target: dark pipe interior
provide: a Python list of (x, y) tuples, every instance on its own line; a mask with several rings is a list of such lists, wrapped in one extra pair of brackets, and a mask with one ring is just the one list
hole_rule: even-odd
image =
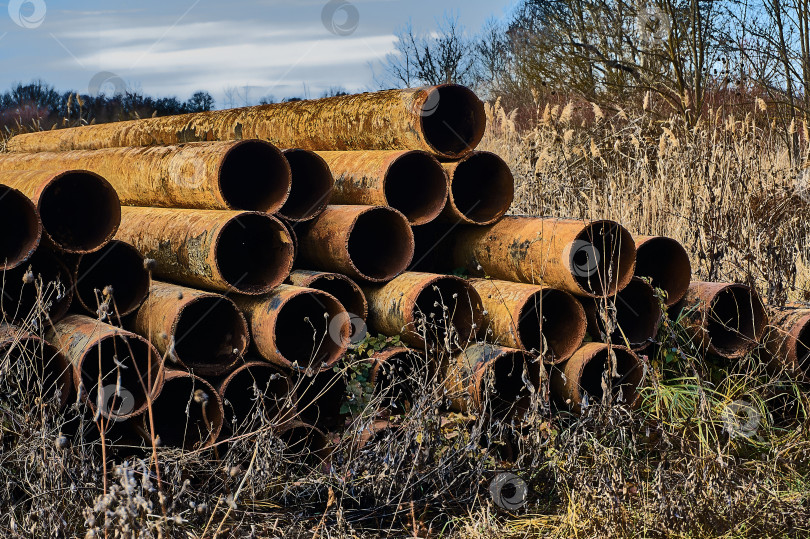
[(274, 213), (285, 203), (291, 188), (291, 179), (290, 166), (282, 153), (272, 145), (259, 141), (244, 141), (231, 149), (224, 158), (220, 173), (220, 186), (224, 198), (232, 208), (237, 209)]
[(346, 382), (341, 373), (336, 373), (331, 370), (327, 370), (314, 376), (301, 375), (297, 378), (296, 391), (299, 396), (298, 407), (301, 419), (311, 424), (333, 426), (340, 425), (343, 416), (340, 412), (341, 405), (346, 391)]
[(617, 293), (614, 301), (616, 309), (616, 321), (618, 327), (611, 336), (611, 342), (615, 344), (627, 345), (625, 338), (629, 341), (631, 348), (639, 347), (655, 338), (662, 314), (658, 301), (652, 288), (640, 279), (633, 279), (623, 290)]
[(305, 221), (313, 218), (322, 212), (329, 202), (334, 184), (334, 179), (326, 161), (316, 154), (306, 150), (297, 149), (285, 151), (284, 155), (289, 163), (292, 175), (292, 185), (288, 199), (278, 212), (281, 216), (294, 221)]
[(358, 217), (349, 235), (348, 250), (353, 264), (362, 275), (371, 280), (390, 280), (408, 267), (413, 255), (413, 235), (410, 225), (400, 214), (382, 207), (369, 210)]
[(14, 364), (14, 371), (21, 374), (18, 380), (14, 383), (21, 383), (26, 394), (34, 394), (40, 396), (44, 403), (54, 399), (61, 404), (65, 401), (71, 385), (71, 370), (70, 366), (57, 349), (42, 339), (23, 335), (14, 342), (8, 341), (0, 344), (0, 355), (9, 363)]
[(800, 330), (796, 344), (796, 357), (799, 364), (799, 369), (806, 375), (810, 375), (810, 320), (808, 320)]
[(220, 365), (225, 366), (231, 365), (238, 355), (244, 352), (248, 338), (246, 322), (234, 304), (226, 298), (214, 296), (203, 296), (186, 305), (178, 318), (174, 334), (174, 346), (176, 355), (183, 363), (192, 368), (196, 366), (208, 367)]
[[(612, 378), (612, 403), (619, 403), (618, 399), (621, 394), (621, 403), (631, 404), (635, 401), (638, 387), (643, 375), (642, 368), (633, 354), (623, 349), (613, 348), (616, 356), (618, 378)], [(594, 403), (603, 399), (602, 379), (603, 374), (608, 367), (608, 350), (604, 349), (599, 352), (587, 363), (583, 369), (579, 384), (581, 393), (588, 395), (589, 403)]]
[(291, 408), (292, 404), (289, 400), (290, 389), (288, 379), (268, 364), (252, 363), (239, 368), (229, 379), (223, 391), (225, 415), (233, 431), (251, 430), (265, 423), (280, 420), (285, 412)]
[(456, 336), (452, 343), (453, 348), (462, 348), (475, 336), (476, 330), (473, 326), (477, 321), (477, 314), (474, 310), (477, 303), (475, 299), (476, 293), (472, 287), (464, 281), (453, 278), (439, 278), (422, 290), (415, 301), (414, 310), (414, 319), (418, 322), (414, 331), (422, 336), (421, 322), (424, 318), (426, 325), (424, 334), (428, 343), (444, 343), (449, 330), (453, 329)]
[(374, 393), (382, 398), (381, 406), (390, 409), (396, 413), (400, 413), (407, 410), (418, 388), (429, 380), (430, 374), (427, 362), (414, 352), (403, 350), (387, 358), (380, 366), (375, 382)]
[(553, 362), (561, 358), (570, 356), (581, 343), (584, 332), (584, 323), (582, 310), (576, 299), (566, 293), (556, 290), (550, 289), (535, 294), (523, 306), (518, 324), (518, 334), (524, 349), (539, 352), (544, 350), (543, 340), (547, 346), (544, 356), (545, 360)]
[(385, 179), (384, 191), (388, 205), (402, 212), (411, 224), (417, 225), (426, 223), (437, 217), (444, 207), (448, 194), (447, 177), (440, 163), (430, 155), (422, 152), (411, 152), (404, 155), (391, 164)]
[(451, 155), (460, 154), (477, 146), (483, 136), (486, 120), (483, 104), (473, 92), (465, 87), (457, 85), (444, 85), (430, 90), (431, 94), (420, 112), (424, 135), (428, 144), (441, 153)]
[(219, 397), (210, 385), (203, 383), (201, 379), (189, 376), (167, 378), (161, 392), (151, 405), (154, 419), (155, 434), (159, 436), (163, 446), (192, 449), (210, 442), (212, 435), (216, 436), (223, 422), (222, 411), (219, 406)]
[(29, 254), (37, 247), (40, 237), (40, 225), (36, 210), (32, 202), (20, 192), (0, 184), (0, 228), (3, 232), (0, 236), (0, 268), (5, 267), (12, 268), (22, 263)]
[(143, 302), (149, 292), (150, 276), (144, 265), (144, 258), (136, 248), (124, 242), (113, 240), (99, 250), (81, 257), (78, 266), (76, 285), (76, 294), (84, 308), (92, 314), (96, 314), (99, 305), (104, 299), (102, 292), (107, 285), (112, 287), (114, 302), (118, 312), (122, 316), (131, 313)]
[(297, 425), (287, 429), (280, 433), (279, 437), (286, 445), (284, 455), (298, 462), (302, 461), (308, 465), (317, 465), (324, 459), (328, 442), (324, 434), (311, 426), (302, 424)]
[(614, 294), (619, 282), (634, 270), (635, 254), (634, 243), (632, 237), (625, 229), (614, 223), (606, 222), (597, 222), (587, 227), (578, 237), (571, 255), (572, 269), (575, 279), (584, 290), (600, 296)]
[(670, 305), (680, 300), (687, 292), (691, 278), (691, 265), (688, 255), (681, 244), (674, 239), (663, 237), (658, 237), (648, 240), (637, 247), (637, 253), (635, 275), (651, 278), (653, 287), (661, 289), (667, 292), (667, 304)]
[[(496, 418), (504, 418), (512, 415), (525, 413), (528, 409), (531, 392), (524, 382), (524, 368), (528, 369), (528, 377), (536, 391), (539, 384), (539, 367), (526, 359), (522, 353), (507, 352), (500, 355), (493, 360), (495, 364), (490, 367), (494, 385), (488, 396), (489, 402), (484, 400), (487, 395), (482, 394), (482, 402), (486, 403), (489, 413)], [(481, 388), (485, 394), (488, 386), (485, 376), (485, 387)]]
[[(3, 277), (3, 292), (0, 296), (0, 309), (9, 321), (23, 321), (46, 309), (52, 321), (58, 321), (66, 314), (73, 295), (73, 280), (71, 274), (61, 261), (49, 251), (39, 248), (27, 262), (11, 270), (5, 270)], [(34, 277), (34, 282), (24, 283), (24, 277), (30, 269)], [(37, 292), (42, 280), (41, 292)], [(49, 309), (44, 308), (49, 304)]]
[(349, 314), (365, 319), (367, 314), (367, 305), (365, 297), (362, 291), (354, 282), (347, 278), (330, 274), (317, 277), (310, 282), (307, 287), (325, 292), (333, 296), (341, 303)]
[(110, 184), (96, 175), (83, 172), (69, 172), (60, 176), (45, 189), (39, 200), (40, 217), (44, 228), (57, 245), (68, 251), (81, 252), (93, 251), (114, 235), (120, 223), (121, 213), (120, 202), (116, 192)]
[(289, 274), (293, 253), (293, 245), (283, 224), (267, 215), (259, 214), (243, 214), (233, 219), (223, 226), (217, 239), (216, 254), (217, 265), (224, 279), (232, 286), (242, 292), (249, 293), (265, 292), (282, 282)]
[(283, 304), (277, 314), (275, 331), (275, 341), (278, 352), (292, 363), (297, 361), (300, 367), (314, 366), (320, 368), (323, 363), (330, 365), (336, 361), (344, 351), (348, 343), (349, 321), (345, 316), (343, 342), (336, 342), (329, 333), (329, 325), (335, 317), (345, 312), (338, 302), (321, 293), (301, 293)]
[(760, 335), (760, 331), (765, 322), (764, 308), (759, 301), (755, 299), (747, 287), (740, 285), (727, 287), (716, 295), (711, 305), (706, 327), (713, 346), (720, 354), (737, 354), (752, 349), (755, 345)]
[(512, 203), (514, 195), (514, 178), (507, 164), (497, 155), (487, 152), (480, 152), (471, 155), (458, 165), (453, 176), (451, 184), (451, 194), (455, 207), (469, 219), (475, 223), (488, 224), (501, 217), (508, 210)]

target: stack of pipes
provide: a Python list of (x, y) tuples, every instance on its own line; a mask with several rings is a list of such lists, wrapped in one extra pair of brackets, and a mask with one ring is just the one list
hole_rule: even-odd
[[(0, 343), (38, 343), (25, 328), (25, 317), (42, 298), (41, 285), (55, 280), (62, 284), (45, 304), (52, 327), (46, 335), (49, 373), (64, 403), (71, 388), (100, 416), (122, 422), (149, 439), (186, 448), (208, 446), (267, 417), (290, 444), (324, 454), (327, 440), (321, 428), (344, 424), (339, 402), (346, 389), (333, 367), (362, 336), (365, 323), (373, 332), (400, 337), (403, 345), (373, 355), (370, 382), (393, 409), (410, 390), (412, 377), (440, 373), (452, 408), (502, 419), (523, 415), (548, 375), (553, 405), (578, 413), (610, 388), (612, 402), (635, 404), (643, 377), (642, 352), (655, 343), (664, 307), (675, 313), (698, 348), (733, 360), (747, 354), (764, 336), (768, 317), (754, 290), (744, 285), (692, 282), (689, 256), (677, 240), (633, 235), (615, 221), (506, 216), (514, 197), (514, 179), (506, 163), (495, 154), (475, 150), (486, 128), (483, 103), (468, 89), (457, 85), (441, 85), (30, 133), (12, 138), (0, 160), (0, 218), (16, 233), (0, 244), (6, 287)], [(805, 374), (810, 366), (810, 310), (776, 312), (766, 340), (772, 367)], [(461, 268), (469, 279), (452, 275)]]

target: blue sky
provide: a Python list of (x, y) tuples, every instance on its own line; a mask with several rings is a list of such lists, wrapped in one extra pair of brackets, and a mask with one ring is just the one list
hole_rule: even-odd
[(195, 90), (205, 89), (215, 97), (218, 107), (244, 104), (246, 94), (250, 103), (270, 94), (278, 99), (289, 96), (316, 97), (330, 86), (341, 86), (351, 91), (375, 88), (371, 65), (378, 64), (393, 47), (395, 30), (410, 19), (417, 30), (431, 31), (445, 12), (455, 13), (468, 32), (477, 32), (487, 19), (507, 17), (515, 0), (469, 0), (461, 3), (444, 0), (177, 0), (125, 2), (121, 0), (6, 0), (0, 11), (0, 89), (8, 88), (12, 83), (41, 78), (62, 90), (71, 89), (86, 92), (91, 89), (91, 81), (98, 72), (110, 72), (121, 79), (103, 75), (105, 90), (122, 85), (155, 96), (175, 95), (184, 100)]

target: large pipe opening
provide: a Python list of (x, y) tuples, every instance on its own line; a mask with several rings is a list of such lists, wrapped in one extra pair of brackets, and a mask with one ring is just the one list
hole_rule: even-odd
[(249, 337), (246, 320), (234, 303), (229, 298), (213, 296), (200, 296), (186, 305), (178, 315), (174, 329), (174, 351), (178, 359), (189, 368), (202, 375), (219, 374), (233, 364), (246, 348)]
[(674, 239), (665, 237), (653, 237), (642, 242), (637, 246), (635, 275), (651, 278), (653, 287), (664, 290), (667, 294), (666, 305), (671, 306), (684, 297), (689, 287), (691, 279), (691, 265), (688, 254), (682, 245)]
[(713, 347), (719, 354), (729, 358), (740, 357), (744, 355), (755, 347), (764, 329), (766, 321), (766, 315), (764, 307), (756, 294), (752, 293), (751, 289), (744, 285), (729, 285), (715, 295), (711, 303), (706, 323), (706, 328)]
[(115, 235), (121, 220), (121, 212), (120, 201), (114, 188), (99, 175), (84, 171), (70, 171), (57, 176), (43, 191), (39, 199), (39, 209), (43, 227), (57, 247), (67, 252), (86, 253), (96, 250), (105, 244)]
[(570, 357), (582, 343), (586, 330), (585, 313), (579, 302), (571, 295), (563, 291), (552, 289), (546, 289), (531, 296), (527, 302), (520, 309), (517, 323), (518, 339), (524, 349), (542, 354), (544, 361), (556, 363)]
[(219, 396), (211, 385), (200, 378), (186, 373), (171, 373), (165, 377), (162, 391), (152, 403), (152, 413), (154, 420), (154, 435), (159, 437), (162, 446), (178, 447), (190, 450), (211, 445), (216, 440), (222, 427), (223, 419), (223, 409)]
[(288, 232), (282, 223), (269, 215), (256, 213), (246, 213), (233, 218), (223, 226), (216, 241), (216, 264), (224, 280), (235, 289), (245, 294), (259, 294), (267, 292), (284, 281), (289, 274), (292, 266), (294, 248)]
[(329, 202), (334, 185), (334, 178), (326, 161), (314, 152), (301, 149), (290, 149), (283, 152), (289, 164), (291, 170), (292, 182), (288, 199), (278, 211), (279, 215), (291, 221), (305, 221), (313, 219), (325, 209)]
[(295, 385), (295, 391), (299, 395), (297, 406), (301, 419), (309, 423), (317, 425), (336, 426), (342, 424), (344, 416), (341, 412), (341, 406), (346, 395), (347, 385), (342, 372), (335, 372), (328, 370), (312, 376), (302, 374), (298, 376)]
[[(500, 419), (510, 417), (516, 414), (520, 416), (526, 413), (530, 406), (532, 392), (538, 389), (540, 376), (539, 366), (527, 358), (521, 351), (507, 351), (499, 354), (488, 367), (489, 371), (481, 381), (482, 385), (478, 389), (480, 401), (484, 406), (484, 412), (488, 413), (494, 418)], [(527, 380), (532, 387), (527, 387)]]
[(474, 338), (482, 323), (482, 315), (479, 309), (480, 298), (474, 288), (464, 280), (451, 277), (441, 277), (432, 281), (419, 293), (413, 307), (413, 318), (416, 322), (414, 331), (430, 344), (448, 345), (451, 351), (461, 349)]
[[(6, 329), (13, 326), (0, 327), (2, 335), (0, 342), (0, 356), (17, 378), (14, 383), (20, 383), (26, 396), (36, 395), (45, 403), (55, 400), (61, 410), (67, 403), (72, 386), (72, 369), (67, 361), (55, 347), (40, 338), (15, 328), (5, 333)], [(9, 377), (10, 373), (6, 372), (4, 376)]]
[(235, 145), (224, 156), (219, 175), (220, 188), (224, 199), (231, 208), (245, 210), (275, 213), (284, 205), (290, 194), (292, 182), (290, 166), (281, 151), (271, 144), (257, 140), (246, 140)]
[(612, 295), (629, 282), (633, 275), (636, 254), (633, 240), (631, 234), (617, 223), (609, 221), (598, 221), (586, 226), (573, 242), (570, 252), (570, 270), (581, 289), (587, 294), (599, 296)]
[[(275, 343), (278, 353), (290, 363), (298, 362), (300, 367), (314, 367), (319, 370), (331, 366), (341, 357), (348, 347), (351, 325), (343, 307), (337, 300), (321, 292), (311, 291), (296, 295), (278, 307), (274, 331)], [(344, 317), (337, 331), (330, 331), (331, 322), (339, 316)]]
[[(324, 273), (315, 277), (306, 284), (306, 287), (325, 292), (336, 298), (350, 315), (358, 317), (365, 321), (368, 313), (368, 306), (366, 298), (361, 288), (351, 279), (341, 274), (335, 273)], [(353, 330), (360, 328), (353, 328)]]
[(33, 252), (39, 244), (41, 235), (41, 226), (34, 203), (27, 197), (17, 190), (0, 184), (0, 228), (3, 232), (0, 236), (0, 270), (15, 268), (23, 263)]
[(111, 291), (114, 302), (111, 305), (111, 314), (124, 316), (133, 312), (141, 305), (149, 293), (150, 275), (144, 264), (144, 258), (136, 248), (122, 241), (113, 240), (98, 251), (81, 256), (77, 265), (76, 284), (76, 295), (82, 307), (91, 314), (97, 314), (100, 304), (105, 301), (104, 290)]
[(604, 399), (603, 382), (603, 376), (611, 381), (611, 402), (615, 404), (634, 404), (636, 400), (638, 387), (641, 382), (643, 374), (643, 369), (636, 356), (628, 350), (616, 347), (612, 348), (616, 358), (616, 372), (619, 377), (611, 377), (609, 366), (609, 359), (610, 347), (604, 347), (594, 354), (583, 367), (578, 385), (583, 396), (587, 395), (588, 403), (600, 402)]
[(806, 376), (810, 375), (810, 317), (805, 317), (803, 320), (803, 324), (798, 334), (798, 337), (795, 343), (795, 352), (800, 372)]
[(476, 147), (483, 137), (486, 121), (483, 103), (471, 90), (463, 86), (452, 84), (447, 84), (428, 89), (428, 96), (418, 112), (421, 118), (421, 123), (426, 142), (440, 154), (450, 157), (459, 156)]
[(407, 218), (411, 225), (421, 225), (436, 219), (445, 206), (448, 195), (448, 186), (447, 177), (440, 163), (433, 157), (425, 152), (413, 151), (405, 154), (394, 161), (389, 167), (385, 177), (384, 188), (385, 197), (388, 205), (398, 210)]
[(451, 205), (472, 224), (485, 225), (494, 223), (508, 211), (514, 199), (514, 178), (508, 165), (498, 156), (489, 152), (475, 152), (459, 162), (452, 175), (450, 186)]
[(619, 343), (632, 349), (642, 349), (651, 343), (656, 337), (663, 313), (653, 288), (640, 278), (634, 278), (625, 288), (617, 293), (615, 300), (617, 329), (611, 334), (611, 342)]
[(357, 219), (349, 235), (348, 252), (352, 263), (365, 280), (380, 282), (392, 279), (405, 270), (412, 260), (414, 249), (413, 233), (406, 219), (396, 210), (383, 207), (374, 207), (361, 214)]
[(0, 298), (0, 309), (8, 321), (19, 322), (37, 317), (46, 312), (53, 323), (65, 316), (72, 300), (74, 286), (72, 274), (64, 264), (50, 250), (39, 248), (27, 262), (11, 270), (6, 270), (3, 275), (3, 289)]
[(228, 376), (220, 387), (226, 418), (231, 432), (249, 432), (264, 425), (289, 419), (293, 415), (294, 405), (294, 397), (291, 392), (288, 378), (267, 363), (259, 362), (250, 362), (240, 367)]

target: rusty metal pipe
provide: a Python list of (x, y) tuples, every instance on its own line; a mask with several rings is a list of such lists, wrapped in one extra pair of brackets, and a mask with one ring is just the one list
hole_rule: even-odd
[(275, 434), (285, 445), (282, 455), (292, 462), (312, 466), (317, 466), (328, 460), (331, 453), (327, 436), (317, 427), (301, 421), (290, 421), (285, 423), (276, 430)]
[(401, 335), (403, 342), (422, 350), (439, 346), (450, 351), (461, 349), (474, 338), (483, 322), (481, 298), (474, 288), (466, 281), (458, 277), (416, 272), (406, 272), (383, 285), (370, 285), (363, 288), (369, 303), (368, 325), (372, 330), (388, 335)]
[(665, 305), (671, 306), (679, 302), (687, 292), (691, 279), (691, 264), (688, 254), (682, 244), (674, 239), (662, 236), (636, 236), (634, 240), (636, 245), (636, 263), (635, 276), (651, 278), (653, 287), (666, 291)]
[(2, 290), (0, 297), (0, 309), (8, 321), (22, 322), (46, 313), (51, 322), (56, 322), (65, 316), (70, 306), (74, 293), (74, 283), (72, 274), (61, 260), (51, 251), (44, 247), (39, 247), (24, 264), (3, 273)]
[(446, 84), (433, 87), (386, 91), (320, 99), (144, 119), (17, 135), (8, 141), (8, 150), (15, 152), (60, 151), (112, 147), (168, 145), (188, 142), (256, 138), (266, 140), (282, 148), (302, 148), (312, 150), (397, 150), (419, 149), (447, 158), (457, 158), (472, 150), (483, 137), (486, 120), (483, 104), (471, 90), (460, 85)]
[(505, 419), (515, 416), (522, 417), (530, 408), (531, 396), (539, 390), (540, 382), (540, 365), (531, 358), (525, 351), (483, 343), (476, 343), (469, 346), (450, 360), (446, 373), (445, 386), (450, 395), (451, 408), (457, 411), (466, 412), (473, 411), (497, 419)]
[(164, 375), (161, 358), (156, 349), (146, 340), (135, 334), (82, 315), (70, 315), (47, 330), (46, 339), (59, 349), (73, 365), (73, 383), (80, 395), (92, 411), (108, 419), (118, 420), (136, 416), (146, 410), (149, 398), (155, 398), (160, 394)]
[(741, 358), (754, 349), (761, 340), (767, 324), (767, 317), (763, 303), (755, 290), (743, 284), (721, 283), (713, 283), (693, 281), (683, 299), (675, 309), (679, 321), (698, 347), (716, 355), (729, 359)]
[(330, 294), (337, 299), (351, 316), (359, 318), (364, 321), (368, 318), (368, 304), (362, 289), (352, 280), (343, 274), (300, 269), (292, 271), (288, 280), (290, 284), (300, 287), (316, 289)]
[(0, 171), (0, 183), (19, 190), (33, 201), (40, 216), (45, 239), (53, 246), (68, 253), (87, 253), (97, 250), (107, 243), (115, 234), (121, 219), (120, 201), (114, 189), (107, 180), (97, 174), (81, 170), (29, 170), (25, 171)]
[(323, 212), (330, 202), (334, 186), (334, 179), (331, 171), (325, 160), (314, 152), (302, 149), (285, 149), (283, 154), (287, 161), (291, 170), (292, 180), (289, 197), (282, 207), (278, 210), (278, 215), (292, 222), (301, 222), (313, 219)]
[(422, 225), (437, 218), (445, 206), (448, 196), (448, 180), (440, 162), (426, 151), (385, 151), (318, 152), (328, 164), (335, 178), (335, 187), (331, 204), (348, 204), (390, 206), (401, 212), (412, 225)]
[(514, 198), (514, 178), (508, 165), (495, 153), (479, 151), (469, 153), (459, 161), (442, 164), (448, 176), (450, 188), (448, 200), (441, 217), (444, 222), (461, 223), (475, 225), (488, 225), (497, 222), (510, 208)]
[(581, 346), (586, 330), (586, 315), (580, 302), (567, 292), (544, 286), (485, 279), (474, 279), (470, 282), (482, 299), (484, 314), (482, 330), (479, 334), (482, 338), (493, 339), (500, 345), (531, 351), (541, 355), (546, 363), (556, 364), (568, 358)]
[(290, 168), (279, 149), (266, 142), (257, 140), (245, 140), (237, 142), (207, 142), (173, 146), (134, 148), (108, 148), (97, 150), (81, 151), (5, 154), (0, 155), (0, 171), (18, 171), (42, 169), (66, 170), (71, 169), (91, 171), (104, 177), (115, 189), (123, 205), (263, 211), (274, 213), (284, 204), (290, 191), (291, 181)]
[(297, 403), (297, 409), (302, 420), (314, 425), (330, 427), (337, 427), (342, 425), (347, 414), (340, 411), (347, 392), (347, 385), (343, 372), (335, 372), (330, 369), (318, 373), (312, 376), (305, 372), (299, 372), (294, 378), (294, 388), (298, 396)]
[(627, 348), (599, 343), (586, 343), (568, 360), (552, 369), (550, 377), (550, 390), (555, 403), (560, 409), (568, 408), (577, 414), (581, 413), (584, 403), (591, 404), (604, 400), (604, 376), (611, 377), (611, 391), (610, 402), (634, 406), (638, 399), (638, 389), (643, 379), (643, 367), (637, 355)]
[(5, 377), (9, 377), (9, 372), (14, 372), (20, 375), (26, 394), (38, 395), (44, 403), (53, 399), (57, 401), (59, 410), (67, 405), (72, 388), (72, 372), (70, 364), (56, 348), (44, 340), (21, 328), (8, 324), (0, 324), (0, 365)]
[(604, 220), (598, 221), (507, 216), (497, 223), (486, 227), (458, 227), (450, 236), (451, 256), (454, 267), (465, 267), (474, 275), (526, 283), (542, 283), (577, 295), (595, 297), (613, 294), (628, 284), (632, 278), (635, 261), (635, 247), (631, 234), (616, 222)]
[(381, 399), (381, 407), (395, 412), (403, 413), (408, 402), (412, 402), (421, 382), (427, 382), (435, 370), (433, 365), (416, 351), (403, 347), (392, 347), (375, 353), (370, 359), (371, 365), (368, 383), (373, 387), (374, 396)]
[(635, 276), (628, 285), (613, 297), (596, 299), (582, 298), (588, 322), (588, 332), (594, 340), (622, 345), (636, 352), (644, 350), (654, 341), (661, 323), (663, 311), (653, 288), (645, 280)]
[(123, 207), (121, 226), (116, 237), (131, 244), (147, 257), (156, 260), (154, 275), (159, 278), (199, 288), (247, 294), (263, 294), (285, 280), (291, 270), (293, 258), (293, 245), (287, 228), (277, 219), (265, 213), (206, 210)]
[(154, 281), (149, 289), (149, 296), (138, 311), (134, 321), (135, 331), (150, 340), (169, 363), (184, 367), (201, 376), (212, 376), (224, 374), (237, 363), (247, 350), (249, 342), (249, 333), (245, 318), (234, 302), (225, 296), (158, 281)]
[(17, 189), (0, 184), (0, 228), (3, 232), (0, 238), (0, 271), (12, 269), (22, 264), (33, 254), (40, 242), (42, 231), (41, 223), (36, 208), (31, 200)]
[(376, 206), (329, 206), (322, 214), (299, 229), (300, 266), (341, 273), (364, 281), (379, 282), (390, 280), (407, 268), (411, 261), (414, 250), (413, 233), (405, 217), (399, 212), (391, 208)]
[(765, 341), (767, 346), (769, 372), (778, 373), (785, 370), (794, 375), (807, 380), (810, 376), (810, 308), (799, 306), (789, 306), (785, 308), (778, 308), (770, 307), (769, 312), (769, 325)]
[(348, 349), (351, 324), (344, 308), (336, 298), (322, 291), (288, 285), (280, 285), (268, 294), (258, 297), (237, 297), (236, 302), (246, 315), (253, 338), (254, 348), (261, 357), (282, 368), (296, 370), (324, 370), (330, 368)]
[(297, 414), (295, 403), (296, 399), (288, 377), (266, 361), (249, 361), (232, 372), (220, 383), (218, 391), (222, 399), (225, 409), (226, 426), (229, 432), (248, 432), (260, 427), (266, 422), (278, 423), (292, 420)]
[(92, 315), (97, 315), (101, 306), (111, 299), (109, 306), (109, 312), (114, 315), (125, 316), (132, 313), (142, 304), (149, 292), (150, 282), (150, 275), (145, 265), (143, 255), (133, 246), (118, 240), (113, 240), (96, 252), (80, 255), (75, 265), (75, 296), (84, 311)]

